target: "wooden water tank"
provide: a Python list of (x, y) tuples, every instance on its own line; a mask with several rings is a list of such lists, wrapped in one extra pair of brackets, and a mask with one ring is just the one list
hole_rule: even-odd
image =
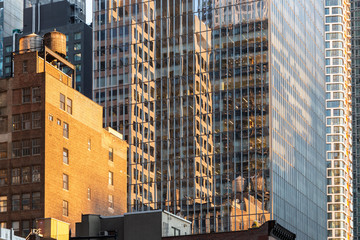
[(19, 43), (19, 53), (21, 54), (26, 52), (35, 51), (39, 51), (42, 49), (43, 41), (42, 37), (41, 37), (38, 35), (33, 33), (28, 35), (27, 35), (20, 38)]
[(51, 32), (45, 34), (43, 38), (44, 45), (49, 48), (53, 51), (64, 57), (65, 55), (66, 57), (66, 35), (55, 30)]

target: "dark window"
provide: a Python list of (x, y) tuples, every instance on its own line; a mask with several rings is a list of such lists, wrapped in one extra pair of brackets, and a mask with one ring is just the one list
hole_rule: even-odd
[(32, 193), (32, 209), (35, 210), (40, 209), (40, 192), (36, 192)]
[(20, 209), (20, 195), (16, 194), (18, 195), (12, 195), (12, 211), (19, 211)]
[(30, 210), (30, 194), (28, 193), (24, 193), (26, 194), (22, 194), (22, 210)]
[(22, 103), (30, 103), (31, 101), (31, 92), (30, 88), (25, 88), (23, 89), (22, 90)]

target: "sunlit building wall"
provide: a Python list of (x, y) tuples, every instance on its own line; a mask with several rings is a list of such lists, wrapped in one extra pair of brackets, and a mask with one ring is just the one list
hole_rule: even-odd
[(350, 1), (346, 0), (340, 1), (326, 1), (325, 10), (326, 18), (325, 32), (326, 30), (326, 83), (327, 135), (327, 165), (328, 169), (327, 173), (328, 209), (328, 239), (352, 239), (353, 233), (352, 178), (352, 126), (351, 121), (352, 117), (351, 100), (351, 81), (350, 16)]
[(295, 1), (262, 0), (258, 1), (194, 0), (183, 1), (173, 0), (120, 0), (116, 1), (94, 0), (94, 100), (105, 107), (104, 116), (106, 123), (124, 134), (130, 145), (129, 166), (128, 211), (141, 211), (157, 208), (164, 209), (184, 217), (192, 222), (193, 233), (198, 233), (241, 230), (249, 228), (256, 221), (261, 223), (274, 218), (301, 239), (326, 239), (326, 197), (325, 90), (324, 1), (305, 1), (300, 5)]

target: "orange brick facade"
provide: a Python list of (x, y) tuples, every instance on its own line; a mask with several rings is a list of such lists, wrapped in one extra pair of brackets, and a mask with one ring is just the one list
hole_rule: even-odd
[[(104, 215), (122, 214), (126, 212), (127, 202), (127, 144), (118, 133), (111, 129), (102, 129), (102, 107), (71, 88), (71, 77), (60, 70), (57, 62), (44, 61), (45, 56), (40, 52), (31, 52), (14, 56), (14, 78), (0, 80), (2, 91), (0, 97), (6, 100), (8, 108), (1, 110), (9, 116), (1, 123), (7, 126), (0, 130), (0, 146), (6, 146), (6, 158), (2, 153), (0, 161), (0, 222), (2, 226), (13, 227), (22, 235), (35, 226), (35, 219), (52, 217), (70, 223), (71, 230), (75, 232), (75, 222), (81, 221), (81, 214), (92, 213)], [(54, 53), (50, 53), (50, 59), (62, 58)]]

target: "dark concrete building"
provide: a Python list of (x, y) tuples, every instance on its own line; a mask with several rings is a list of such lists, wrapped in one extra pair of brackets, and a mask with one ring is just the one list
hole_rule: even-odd
[[(76, 68), (76, 78), (74, 78), (73, 84), (76, 89), (91, 99), (92, 95), (92, 28), (85, 23), (85, 16), (84, 1), (80, 2), (70, 2), (65, 0), (58, 2), (51, 2), (47, 3), (39, 1), (32, 4), (25, 4), (24, 15), (23, 35), (16, 35), (16, 41), (15, 51), (18, 51), (18, 40), (21, 36), (33, 33), (40, 35), (42, 35), (55, 29), (60, 32), (64, 33), (67, 37), (67, 60), (73, 63)], [(12, 67), (11, 59), (12, 51), (13, 38), (9, 37), (4, 39), (4, 49), (10, 49), (10, 51), (4, 51), (4, 59), (5, 59), (3, 67), (4, 72), (4, 76), (10, 76)]]
[(264, 223), (261, 227), (257, 228), (253, 228), (245, 231), (225, 232), (219, 233), (201, 234), (185, 236), (169, 237), (163, 237), (162, 240), (219, 240), (217, 239), (226, 240), (284, 240), (292, 240), (296, 239), (296, 235), (286, 229), (280, 225), (276, 223), (277, 222), (273, 220)]
[(82, 215), (82, 222), (76, 224), (76, 237), (73, 239), (83, 239), (87, 237), (92, 238), (108, 236), (109, 239), (114, 238), (118, 240), (141, 240), (145, 239), (150, 240), (160, 240), (164, 237), (171, 236), (177, 236), (191, 234), (191, 222), (188, 221), (167, 211), (157, 210), (155, 211), (150, 211), (134, 213), (129, 213), (119, 216), (114, 216), (86, 215)]

